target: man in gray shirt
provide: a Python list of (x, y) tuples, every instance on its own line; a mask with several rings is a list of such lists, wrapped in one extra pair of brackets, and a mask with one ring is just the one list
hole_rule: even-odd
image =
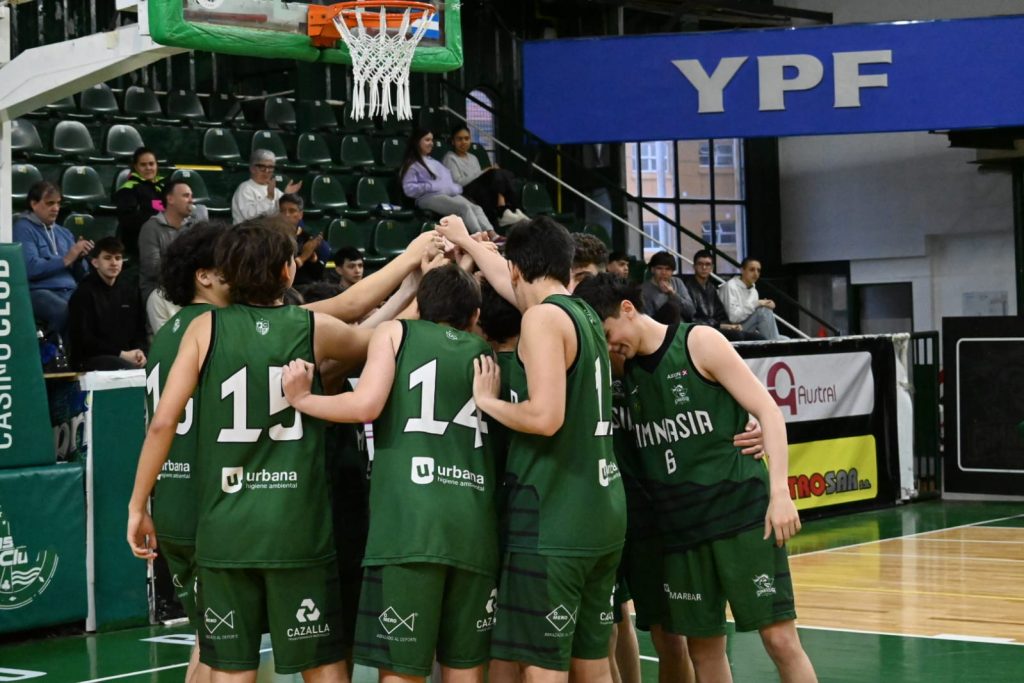
[(188, 220), (193, 212), (194, 207), (191, 187), (184, 180), (170, 180), (164, 187), (164, 211), (153, 216), (142, 225), (139, 237), (139, 281), (143, 302), (147, 301), (150, 295), (158, 287), (161, 259), (166, 248), (188, 225)]
[(642, 293), (646, 314), (662, 321), (673, 318), (670, 314), (672, 308), (678, 309), (680, 319), (685, 322), (692, 321), (696, 311), (696, 307), (683, 281), (674, 275), (676, 264), (675, 258), (666, 250), (653, 255), (648, 264), (652, 277), (642, 285)]

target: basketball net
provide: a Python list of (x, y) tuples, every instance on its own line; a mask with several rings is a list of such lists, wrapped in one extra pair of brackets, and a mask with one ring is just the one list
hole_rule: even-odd
[[(348, 47), (352, 62), (354, 83), (350, 118), (356, 121), (378, 115), (386, 117), (394, 113), (400, 121), (412, 119), (409, 85), (410, 66), (417, 46), (434, 14), (415, 9), (420, 16), (419, 23), (410, 30), (410, 14), (415, 10), (405, 9), (399, 27), (393, 35), (389, 34), (386, 7), (382, 6), (379, 11), (379, 19), (375, 29), (364, 26), (363, 11), (354, 10), (355, 26), (350, 28), (341, 12), (333, 20), (342, 39)], [(392, 105), (392, 85), (395, 85), (395, 97)]]

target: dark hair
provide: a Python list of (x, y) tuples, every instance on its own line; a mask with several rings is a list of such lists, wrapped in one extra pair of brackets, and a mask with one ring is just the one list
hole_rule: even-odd
[(284, 305), (289, 305), (300, 306), (306, 303), (303, 294), (293, 287), (289, 287), (284, 290), (282, 298)]
[(323, 281), (318, 281), (305, 284), (297, 289), (307, 304), (332, 298), (343, 291), (340, 285), (331, 282)]
[(608, 257), (608, 262), (619, 261), (630, 261), (627, 253), (623, 251), (616, 250), (611, 252)]
[(464, 130), (472, 136), (472, 132), (468, 126), (464, 124), (457, 124), (450, 132), (450, 139), (453, 141), (456, 134)]
[(27, 194), (27, 199), (30, 205), (41, 201), (47, 196), (53, 193), (61, 194), (60, 188), (52, 182), (44, 180), (40, 180), (31, 186)]
[(609, 260), (608, 250), (605, 244), (598, 238), (592, 235), (583, 233), (571, 233), (575, 245), (573, 261), (573, 267), (577, 268), (594, 264), (599, 271), (605, 271)]
[(136, 149), (132, 154), (131, 165), (132, 171), (142, 157), (148, 154), (153, 156), (155, 161), (157, 160), (157, 155), (150, 147), (142, 146)]
[(224, 232), (218, 241), (216, 249), (216, 261), (223, 277), (229, 286), (233, 302), (260, 305), (271, 305), (281, 299), (288, 285), (281, 279), (281, 271), (294, 257), (296, 250), (295, 238), (280, 229), (278, 221), (257, 218), (243, 222)]
[(761, 261), (758, 257), (746, 256), (740, 263), (740, 268), (742, 269), (746, 267), (750, 262), (755, 261), (761, 263)]
[(186, 181), (180, 178), (175, 179), (171, 179), (167, 181), (162, 190), (162, 197), (166, 205), (169, 196), (173, 194), (176, 188), (181, 185), (185, 185), (190, 187)]
[(568, 285), (572, 266), (575, 244), (569, 232), (561, 225), (548, 216), (539, 216), (531, 220), (519, 222), (512, 227), (508, 234), (505, 249), (506, 258), (520, 270), (527, 283), (542, 277), (550, 277), (564, 285)]
[(340, 266), (346, 261), (364, 261), (365, 259), (364, 255), (356, 247), (350, 246), (342, 246), (332, 255), (332, 260), (334, 261), (336, 266)]
[(661, 251), (654, 254), (650, 259), (647, 266), (652, 269), (659, 266), (667, 266), (672, 268), (674, 272), (677, 266), (675, 257), (667, 251)]
[(481, 285), (481, 314), (479, 320), (479, 324), (484, 333), (491, 339), (498, 343), (503, 343), (520, 334), (522, 316), (519, 310), (500, 295), (486, 279)]
[(217, 263), (215, 253), (218, 240), (228, 227), (224, 222), (197, 222), (196, 224), (184, 231), (167, 246), (160, 265), (160, 287), (165, 297), (175, 305), (184, 306), (192, 302), (195, 296), (195, 274), (198, 269), (214, 269)]
[(120, 255), (124, 253), (125, 249), (123, 242), (115, 236), (106, 236), (94, 242), (94, 246), (89, 255), (89, 259), (98, 258), (103, 251), (113, 255)]
[(421, 319), (437, 323), (446, 323), (460, 330), (467, 329), (474, 314), (481, 305), (481, 295), (480, 288), (475, 279), (456, 264), (450, 264), (429, 271), (424, 275), (418, 288), (416, 297)]
[(278, 200), (278, 206), (281, 207), (286, 203), (295, 205), (299, 211), (304, 211), (304, 201), (302, 197), (295, 193), (284, 193)]
[(711, 251), (707, 249), (701, 249), (694, 253), (692, 261), (695, 266), (698, 260), (704, 258), (710, 259), (714, 262), (714, 258)]
[(425, 168), (432, 178), (437, 178), (429, 168), (419, 150), (419, 142), (427, 135), (432, 133), (430, 129), (416, 127), (412, 132), (408, 139), (404, 153), (399, 175), (400, 179), (404, 177), (406, 173), (413, 163), (419, 163)]
[(621, 302), (627, 300), (631, 302), (637, 310), (642, 311), (644, 307), (640, 286), (612, 273), (601, 273), (584, 279), (576, 286), (573, 295), (581, 299), (591, 306), (602, 320), (618, 317), (621, 307)]

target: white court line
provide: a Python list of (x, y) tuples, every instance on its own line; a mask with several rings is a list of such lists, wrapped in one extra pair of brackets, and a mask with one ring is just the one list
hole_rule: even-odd
[(909, 538), (913, 538), (925, 535), (989, 524), (995, 522), (1024, 517), (1024, 513), (987, 520), (983, 520), (973, 523), (937, 529), (881, 539), (823, 549), (800, 553), (796, 553), (789, 556), (790, 561), (797, 558), (810, 556), (818, 554), (831, 552), (880, 543), (885, 541)]
[[(904, 540), (919, 542), (944, 543), (969, 543), (992, 544), (1024, 545), (1024, 541), (987, 540), (973, 539), (944, 539), (922, 538), (909, 538)], [(902, 540), (897, 538), (883, 540), (878, 542), (884, 542), (888, 540)], [(1004, 528), (1011, 528), (1009, 527), (1001, 527)]]
[[(80, 683), (101, 683), (101, 682), (133, 677), (135, 676), (173, 669), (187, 667), (189, 662), (185, 662), (166, 666), (142, 670), (95, 679), (80, 681)], [(272, 648), (259, 649), (260, 654), (270, 652)]]
[(962, 556), (958, 557), (904, 553), (895, 553), (847, 552), (840, 550), (836, 550), (833, 554), (850, 556), (873, 557), (888, 557), (909, 558), (935, 560), (945, 562), (977, 561), (984, 562), (995, 562), (1024, 563), (1024, 559), (1004, 558), (993, 558)]
[(920, 634), (885, 632), (881, 631), (802, 625), (798, 625), (798, 629), (803, 630), (828, 631), (868, 635), (876, 635), (918, 639), (941, 640), (948, 640), (968, 642), (981, 642), (1006, 645), (1024, 646), (1024, 643), (1008, 639), (985, 638), (977, 636), (973, 636), (954, 634), (924, 635)]

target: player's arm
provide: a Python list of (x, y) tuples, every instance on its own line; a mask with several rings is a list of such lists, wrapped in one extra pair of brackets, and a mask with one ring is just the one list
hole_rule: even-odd
[(186, 331), (180, 344), (178, 354), (170, 371), (157, 408), (150, 421), (139, 459), (133, 491), (129, 504), (128, 517), (127, 540), (135, 556), (144, 559), (154, 558), (157, 545), (155, 529), (147, 509), (148, 500), (160, 472), (167, 459), (177, 426), (187, 403), (195, 391), (203, 361), (207, 353), (211, 331), (212, 317), (208, 312), (194, 320)]
[(303, 360), (294, 360), (284, 368), (282, 381), (285, 397), (294, 408), (305, 414), (334, 422), (364, 423), (376, 419), (382, 411), (392, 387), (396, 366), (396, 354), (401, 342), (403, 326), (399, 321), (388, 321), (379, 326), (373, 333), (364, 370), (354, 391), (333, 396), (322, 396), (311, 393), (313, 365)]
[(765, 522), (765, 539), (774, 531), (776, 542), (780, 546), (799, 531), (801, 526), (796, 508), (789, 494), (788, 481), (788, 448), (785, 421), (778, 407), (767, 391), (727, 340), (713, 328), (696, 325), (689, 334), (688, 347), (697, 369), (708, 378), (720, 383), (740, 405), (755, 417), (762, 426), (765, 451), (767, 455), (770, 484), (770, 500)]
[(429, 250), (431, 254), (436, 253), (435, 241), (438, 237), (436, 233), (428, 232), (418, 235), (404, 251), (381, 269), (363, 278), (340, 294), (325, 300), (305, 305), (306, 309), (329, 315), (344, 321), (358, 321), (395, 291), (408, 274), (419, 268), (424, 253)]
[(451, 215), (441, 219), (438, 226), (437, 231), (462, 250), (472, 258), (477, 267), (500, 296), (513, 305), (517, 305), (514, 292), (512, 288), (510, 272), (507, 260), (484, 243), (479, 242), (469, 235), (464, 223), (460, 217)]
[(360, 327), (369, 328), (374, 328), (384, 322), (395, 319), (406, 310), (415, 297), (421, 278), (421, 270), (415, 270), (407, 275), (398, 291), (393, 295), (379, 308), (366, 319), (359, 323)]
[(315, 329), (313, 346), (315, 358), (318, 363), (328, 360), (336, 361), (342, 372), (350, 373), (360, 367), (365, 362), (369, 343), (374, 329), (350, 325), (322, 313), (314, 313)]
[(519, 432), (551, 436), (561, 428), (565, 418), (566, 398), (566, 372), (576, 353), (576, 340), (574, 327), (567, 314), (557, 306), (544, 304), (530, 308), (523, 317), (518, 352), (525, 366), (529, 393), (529, 399), (516, 404), (498, 399), (500, 388), (500, 373), (493, 358), (483, 355), (474, 362), (474, 398), (478, 408), (511, 429)]

